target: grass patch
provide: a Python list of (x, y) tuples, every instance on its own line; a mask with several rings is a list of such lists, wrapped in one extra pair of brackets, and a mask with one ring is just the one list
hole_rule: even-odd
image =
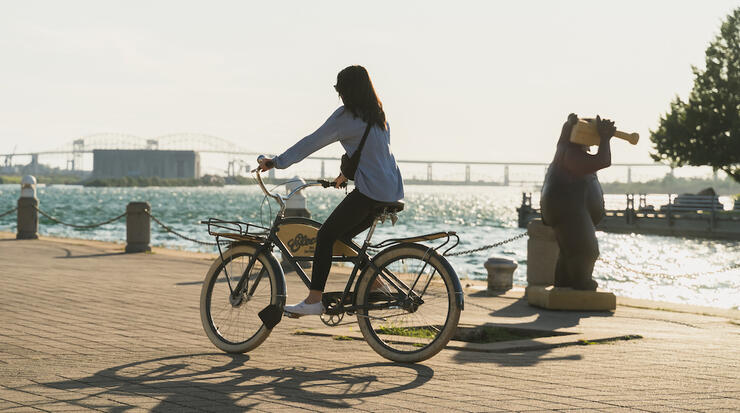
[(350, 341), (354, 340), (354, 338), (347, 336), (341, 335), (337, 335), (332, 337), (334, 340), (343, 341)]
[(394, 335), (399, 336), (419, 338), (432, 339), (437, 335), (437, 331), (431, 328), (423, 327), (404, 327), (388, 326), (384, 326), (379, 328), (374, 331), (379, 334)]

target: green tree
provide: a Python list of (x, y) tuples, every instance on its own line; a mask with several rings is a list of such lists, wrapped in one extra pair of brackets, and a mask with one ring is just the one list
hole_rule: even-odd
[(662, 161), (675, 166), (691, 165), (698, 166), (708, 165), (714, 169), (723, 171), (740, 183), (740, 8), (736, 8), (721, 25), (720, 33), (710, 44), (706, 51), (705, 69), (701, 70), (692, 66), (695, 79), (693, 88), (686, 102), (678, 97), (671, 103), (669, 112), (660, 118), (658, 130), (650, 131), (655, 151), (651, 156), (657, 161)]

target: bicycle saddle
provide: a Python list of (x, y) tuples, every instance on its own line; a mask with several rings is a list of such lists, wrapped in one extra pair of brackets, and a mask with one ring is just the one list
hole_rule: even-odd
[(397, 201), (395, 202), (384, 202), (380, 203), (374, 210), (375, 214), (387, 213), (391, 214), (399, 212), (403, 210), (405, 205), (403, 201)]

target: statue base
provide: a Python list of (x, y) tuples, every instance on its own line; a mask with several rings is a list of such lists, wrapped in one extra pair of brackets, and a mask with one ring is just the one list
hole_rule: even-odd
[(576, 290), (569, 288), (558, 288), (551, 286), (528, 286), (526, 289), (526, 297), (530, 305), (552, 310), (598, 311), (612, 311), (616, 309), (616, 297), (613, 293), (600, 291), (590, 291)]

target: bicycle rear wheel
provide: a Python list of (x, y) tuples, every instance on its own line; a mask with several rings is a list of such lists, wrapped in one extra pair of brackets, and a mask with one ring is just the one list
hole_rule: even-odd
[(211, 266), (205, 278), (201, 293), (200, 304), (201, 321), (207, 335), (213, 344), (221, 350), (231, 353), (243, 353), (258, 347), (269, 335), (271, 330), (265, 327), (258, 313), (267, 306), (278, 303), (276, 275), (273, 264), (264, 254), (257, 256), (249, 273), (248, 280), (242, 292), (234, 297), (231, 293), (246, 270), (251, 259), (255, 257), (256, 249), (253, 245), (236, 245), (223, 253), (223, 261), (220, 256)]
[(358, 307), (357, 312), (359, 327), (369, 345), (382, 356), (390, 360), (400, 362), (418, 362), (432, 357), (444, 348), (456, 331), (461, 309), (456, 302), (455, 287), (459, 282), (444, 257), (429, 248), (419, 244), (401, 244), (380, 252), (374, 260), (379, 272), (368, 266), (363, 274), (357, 287)]

